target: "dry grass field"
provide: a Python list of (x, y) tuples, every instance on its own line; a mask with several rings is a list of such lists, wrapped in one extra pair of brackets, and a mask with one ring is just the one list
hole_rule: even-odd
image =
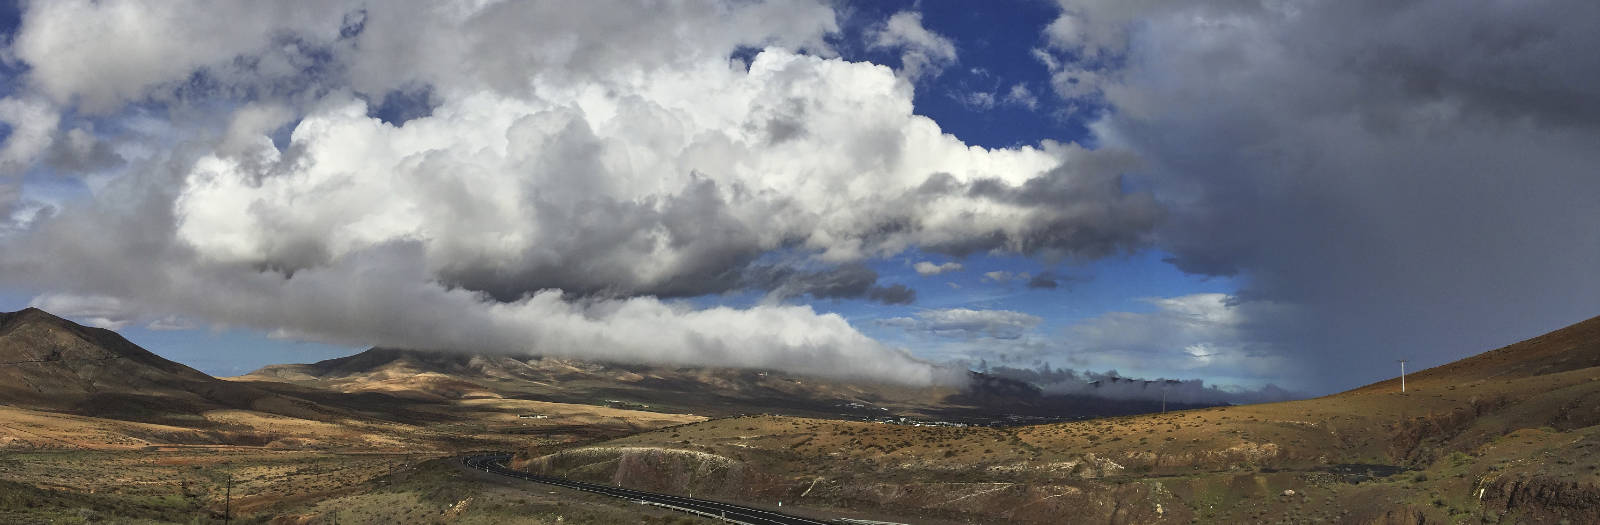
[[(389, 522), (394, 523), (611, 523), (626, 510), (607, 500), (574, 505), (551, 496), (529, 500), (525, 491), (473, 478), (458, 483), (444, 479), (460, 470), (442, 459), (470, 450), (536, 446), (554, 450), (661, 426), (703, 420), (698, 417), (520, 400), (471, 399), (417, 408), (455, 416), (426, 424), (314, 421), (240, 410), (210, 411), (203, 416), (229, 430), (201, 429), (114, 420), (0, 406), (0, 482), (6, 489), (0, 497), (0, 523), (151, 522), (213, 522), (221, 519), (231, 477), (233, 514), (239, 522), (329, 523), (337, 510), (347, 523)], [(441, 498), (461, 496), (442, 507)], [(538, 419), (517, 417), (534, 413), (546, 416)], [(470, 498), (470, 505), (446, 509)], [(662, 513), (663, 524), (677, 516)]]
[(518, 459), (527, 469), (660, 491), (858, 512), (865, 517), (915, 516), (921, 520), (1102, 523), (1275, 522), (1421, 523), (1445, 522), (1600, 523), (1600, 454), (1600, 367), (1600, 323), (1598, 319), (1414, 376), (1403, 394), (1394, 380), (1332, 396), (1295, 402), (1203, 409), (1012, 428), (921, 427), (769, 416), (730, 418), (658, 430), (550, 454), (530, 451)]
[(693, 523), (678, 513), (654, 508), (629, 506), (612, 499), (567, 491), (556, 494), (483, 477), (444, 459), (429, 459), (429, 454), (363, 454), (253, 449), (237, 447), (165, 447), (156, 451), (61, 450), (0, 452), (0, 523), (221, 523), (230, 479), (233, 523), (316, 524), (343, 523), (503, 523), (534, 524)]

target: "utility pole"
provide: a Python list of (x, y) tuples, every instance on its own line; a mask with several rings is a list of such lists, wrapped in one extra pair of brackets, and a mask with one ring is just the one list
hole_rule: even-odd
[(224, 524), (231, 523), (231, 474), (229, 472), (226, 483), (225, 501)]
[(1397, 360), (1400, 366), (1400, 374), (1402, 389), (1402, 393), (1406, 393), (1405, 370), (1405, 363), (1408, 361), (1404, 359)]

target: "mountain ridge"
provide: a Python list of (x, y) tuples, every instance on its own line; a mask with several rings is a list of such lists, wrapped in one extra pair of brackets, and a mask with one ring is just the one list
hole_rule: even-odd
[(248, 384), (224, 381), (146, 350), (111, 330), (82, 325), (36, 308), (29, 308), (15, 312), (0, 313), (0, 363), (0, 400), (22, 406), (119, 420), (192, 424), (203, 419), (204, 411), (239, 409), (314, 419), (348, 418), (344, 411)]
[[(102, 356), (76, 356), (69, 359), (129, 359), (167, 371), (192, 376), (211, 377), (185, 365), (161, 357), (129, 341), (113, 330), (81, 325), (32, 306), (16, 312), (0, 313), (0, 338), (4, 338), (16, 332), (39, 326), (52, 330), (64, 332), (110, 354)], [(64, 349), (57, 346), (48, 347), (57, 353), (40, 355), (28, 351), (30, 347), (19, 345), (0, 346), (0, 362), (47, 362), (63, 360), (70, 358), (58, 352)]]
[[(347, 391), (395, 391), (409, 388), (448, 397), (490, 391), (506, 396), (547, 401), (584, 400), (591, 403), (642, 405), (716, 416), (762, 413), (865, 419), (893, 417), (973, 423), (1005, 424), (1158, 411), (1160, 401), (1112, 399), (1086, 396), (1048, 395), (1025, 381), (974, 372), (963, 387), (929, 386), (925, 387), (842, 381), (788, 374), (777, 370), (666, 366), (586, 361), (538, 356), (465, 354), (375, 347), (357, 354), (305, 364), (270, 365), (231, 380), (280, 381)], [(1207, 406), (1172, 403), (1172, 409)]]

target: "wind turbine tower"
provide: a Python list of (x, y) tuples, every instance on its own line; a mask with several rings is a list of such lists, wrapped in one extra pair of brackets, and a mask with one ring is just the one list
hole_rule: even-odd
[(1406, 393), (1405, 372), (1405, 363), (1408, 361), (1404, 359), (1397, 360), (1400, 366), (1400, 374), (1402, 389), (1402, 393)]

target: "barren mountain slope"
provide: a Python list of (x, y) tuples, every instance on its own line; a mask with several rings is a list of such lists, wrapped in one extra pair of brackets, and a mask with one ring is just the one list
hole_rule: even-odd
[[(409, 391), (349, 393), (281, 382), (221, 380), (153, 354), (109, 330), (82, 326), (36, 309), (0, 314), (0, 406), (0, 446), (19, 448), (53, 447), (118, 449), (131, 447), (203, 444), (317, 448), (344, 447), (411, 451), (494, 447), (542, 429), (553, 429), (534, 441), (556, 443), (615, 436), (638, 429), (699, 420), (695, 417), (483, 396), (457, 396), (451, 399)], [(540, 421), (518, 418), (518, 414), (548, 414)]]
[(301, 417), (327, 418), (339, 416), (339, 411), (248, 386), (218, 380), (186, 366), (164, 359), (130, 342), (113, 331), (80, 325), (31, 307), (18, 312), (0, 314), (0, 363), (0, 400), (17, 405), (119, 419), (155, 421), (217, 409), (251, 409)]
[[(1408, 386), (1428, 387), (1461, 384), (1474, 381), (1500, 379), (1518, 379), (1600, 366), (1600, 317), (1594, 317), (1555, 331), (1497, 349), (1436, 367), (1409, 374), (1406, 379)], [(1399, 377), (1353, 390), (1349, 393), (1379, 392), (1399, 388)]]

